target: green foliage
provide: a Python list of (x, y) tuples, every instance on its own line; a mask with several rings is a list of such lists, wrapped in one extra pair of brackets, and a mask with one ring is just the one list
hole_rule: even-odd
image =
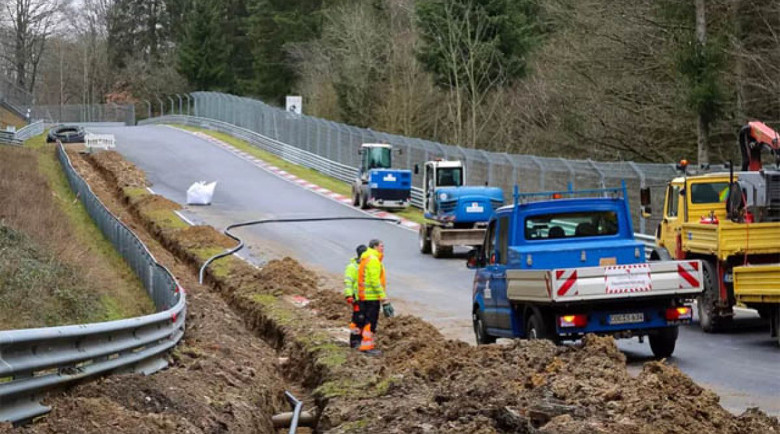
[(227, 39), (223, 31), (220, 2), (215, 0), (195, 0), (185, 25), (185, 35), (179, 47), (179, 70), (194, 88), (201, 90), (217, 90), (226, 89), (229, 83), (228, 64), (230, 52)]
[(247, 85), (249, 91), (268, 101), (280, 102), (282, 97), (290, 93), (296, 78), (291, 60), (287, 50), (291, 44), (307, 41), (319, 36), (322, 25), (322, 18), (320, 12), (323, 6), (323, 0), (301, 0), (297, 1), (281, 0), (252, 0), (249, 6), (248, 30), (249, 38), (253, 42), (251, 50), (253, 56), (252, 63), (254, 73)]
[(418, 56), (426, 69), (434, 74), (437, 84), (448, 89), (456, 82), (468, 82), (470, 70), (477, 70), (481, 74), (480, 85), (485, 86), (503, 79), (510, 81), (525, 75), (527, 67), (527, 56), (541, 36), (542, 28), (538, 20), (539, 8), (536, 0), (419, 0), (416, 7), (419, 29), (423, 43)]
[(693, 41), (682, 48), (677, 60), (678, 69), (688, 83), (687, 97), (686, 99), (687, 105), (709, 123), (713, 122), (723, 113), (725, 96), (720, 77), (724, 63), (724, 45), (719, 39), (711, 40), (704, 46)]
[(684, 104), (707, 123), (712, 123), (722, 116), (727, 98), (723, 77), (727, 64), (726, 52), (728, 45), (726, 38), (719, 31), (716, 18), (708, 14), (707, 40), (704, 45), (698, 42), (695, 34), (696, 14), (693, 1), (682, 2), (671, 0), (661, 0), (657, 7), (659, 17), (669, 28), (676, 72), (682, 77), (684, 85)]

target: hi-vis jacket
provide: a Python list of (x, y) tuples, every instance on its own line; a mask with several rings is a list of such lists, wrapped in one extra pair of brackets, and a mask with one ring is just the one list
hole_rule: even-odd
[(357, 258), (352, 258), (345, 268), (344, 275), (344, 289), (343, 293), (344, 297), (352, 297), (357, 299), (358, 289), (358, 273), (359, 263)]
[(386, 294), (385, 290), (386, 286), (385, 270), (382, 261), (382, 254), (373, 248), (368, 248), (361, 256), (360, 263), (358, 269), (358, 299), (362, 301), (367, 301), (382, 300), (386, 298)]

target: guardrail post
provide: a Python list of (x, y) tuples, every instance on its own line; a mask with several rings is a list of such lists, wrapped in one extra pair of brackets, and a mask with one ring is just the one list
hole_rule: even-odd
[(160, 104), (160, 116), (164, 116), (164, 104), (161, 98), (157, 96), (156, 97), (156, 98)]

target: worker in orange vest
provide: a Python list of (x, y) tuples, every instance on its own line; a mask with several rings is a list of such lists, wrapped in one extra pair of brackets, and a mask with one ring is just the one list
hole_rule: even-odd
[(360, 244), (356, 249), (357, 256), (350, 259), (350, 261), (347, 265), (344, 272), (344, 289), (343, 294), (347, 302), (351, 309), (352, 313), (351, 321), (349, 325), (350, 331), (350, 348), (358, 348), (361, 340), (361, 330), (357, 325), (359, 318), (359, 312), (360, 312), (358, 300), (358, 271), (361, 255), (367, 250), (367, 246)]
[(394, 310), (386, 295), (386, 277), (383, 263), (384, 243), (380, 240), (374, 239), (369, 242), (369, 248), (362, 254), (358, 269), (358, 292), (359, 312), (357, 325), (361, 330), (361, 341), (359, 349), (363, 353), (373, 355), (382, 354), (375, 348), (374, 337), (377, 326), (380, 307), (386, 317), (394, 317)]

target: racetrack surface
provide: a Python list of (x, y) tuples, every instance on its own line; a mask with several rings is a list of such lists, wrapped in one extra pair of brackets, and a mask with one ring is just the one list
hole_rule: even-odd
[[(115, 134), (117, 141), (117, 150), (147, 173), (155, 192), (182, 204), (186, 203), (186, 190), (194, 181), (218, 181), (213, 203), (206, 207), (186, 207), (183, 214), (195, 222), (209, 224), (220, 230), (233, 223), (259, 219), (346, 216), (366, 216), (362, 212), (304, 189), (189, 133), (164, 126), (89, 128), (94, 132)], [(447, 337), (472, 342), (470, 307), (473, 272), (465, 268), (463, 258), (437, 260), (419, 253), (417, 233), (396, 225), (380, 222), (343, 221), (328, 222), (271, 224), (241, 229), (234, 232), (245, 239), (249, 248), (245, 253), (260, 261), (273, 259), (265, 248), (269, 244), (315, 269), (337, 279), (356, 245), (378, 237), (385, 242), (389, 294), (398, 312), (416, 315), (432, 323)], [(714, 335), (702, 333), (697, 325), (682, 328), (674, 356), (669, 361), (677, 365), (697, 382), (721, 395), (724, 407), (737, 413), (754, 405), (772, 415), (780, 415), (780, 350), (766, 328), (752, 312), (740, 311), (733, 331)], [(648, 343), (639, 344), (635, 339), (620, 341), (619, 346), (627, 355), (632, 369), (652, 358)]]

